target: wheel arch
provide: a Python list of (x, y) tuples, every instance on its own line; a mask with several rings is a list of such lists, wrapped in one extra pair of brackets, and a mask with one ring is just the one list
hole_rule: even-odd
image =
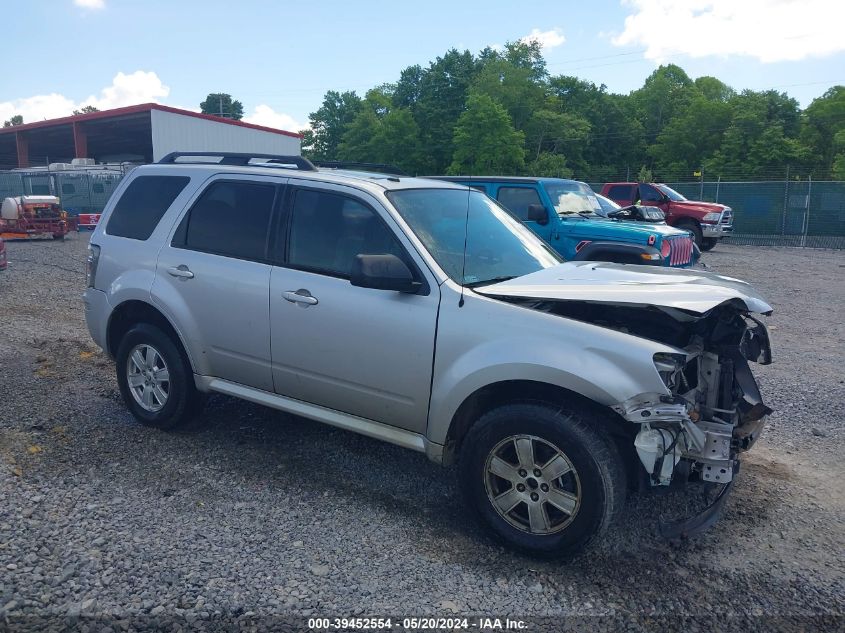
[(170, 337), (184, 355), (193, 371), (194, 366), (186, 344), (182, 336), (166, 316), (154, 306), (149, 303), (135, 299), (131, 299), (121, 303), (112, 311), (107, 328), (106, 341), (109, 355), (115, 357), (122, 338), (136, 323), (147, 323), (157, 326)]
[(683, 216), (675, 223), (674, 227), (693, 226), (700, 230), (701, 230), (701, 222), (697, 218), (690, 216)]
[(620, 448), (626, 462), (632, 453), (632, 443), (636, 430), (633, 425), (629, 424), (611, 409), (598, 403), (579, 393), (561, 386), (539, 381), (518, 379), (495, 382), (481, 387), (465, 398), (455, 412), (448, 428), (442, 459), (444, 464), (451, 464), (457, 460), (463, 441), (470, 429), (480, 416), (496, 407), (517, 402), (542, 402), (550, 404), (569, 404), (594, 413), (596, 421)]

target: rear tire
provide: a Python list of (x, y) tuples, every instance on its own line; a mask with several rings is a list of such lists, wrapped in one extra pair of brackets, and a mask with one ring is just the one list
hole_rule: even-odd
[(118, 384), (125, 403), (134, 416), (143, 424), (165, 430), (173, 430), (184, 427), (195, 417), (201, 408), (203, 396), (196, 388), (191, 367), (185, 356), (175, 342), (158, 327), (144, 322), (134, 326), (123, 336), (116, 354), (116, 368)]
[(623, 506), (627, 487), (622, 461), (613, 443), (597, 431), (596, 416), (585, 409), (531, 402), (501, 406), (482, 415), (465, 437), (460, 457), (459, 474), (462, 491), (466, 501), (483, 524), (498, 538), (510, 546), (529, 554), (556, 557), (570, 556), (585, 548), (605, 531)]

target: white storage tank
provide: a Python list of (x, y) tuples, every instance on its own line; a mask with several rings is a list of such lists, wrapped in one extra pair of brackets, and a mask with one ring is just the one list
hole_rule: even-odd
[(19, 217), (20, 197), (16, 198), (12, 197), (6, 197), (4, 200), (0, 209), (0, 217), (4, 220), (17, 220)]

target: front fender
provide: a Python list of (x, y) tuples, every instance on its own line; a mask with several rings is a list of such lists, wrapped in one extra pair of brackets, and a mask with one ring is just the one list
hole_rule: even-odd
[(441, 305), (427, 435), (430, 441), (443, 444), (454, 416), (463, 402), (481, 388), (504, 381), (527, 380), (561, 387), (608, 407), (645, 392), (669, 394), (653, 363), (654, 353), (680, 353), (676, 348), (598, 326), (467, 293), (464, 308), (445, 300)]

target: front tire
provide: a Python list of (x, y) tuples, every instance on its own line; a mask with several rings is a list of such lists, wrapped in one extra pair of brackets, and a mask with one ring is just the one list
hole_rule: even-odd
[(702, 250), (709, 250), (703, 247), (705, 240), (701, 228), (697, 223), (689, 221), (678, 223), (677, 228), (692, 232), (695, 244)]
[(702, 242), (700, 247), (702, 251), (710, 251), (715, 247), (718, 242), (718, 238), (703, 238)]
[(196, 389), (191, 368), (185, 357), (171, 338), (152, 324), (142, 323), (131, 328), (122, 338), (116, 354), (117, 381), (125, 404), (136, 418), (143, 424), (165, 430), (173, 430), (184, 426), (194, 418), (202, 405), (202, 396)]
[(470, 430), (463, 442), (460, 465), (460, 482), (465, 499), (481, 521), (498, 538), (514, 548), (530, 554), (558, 557), (572, 555), (586, 547), (606, 530), (624, 504), (626, 485), (624, 468), (614, 445), (597, 430), (595, 415), (579, 408), (537, 403), (517, 403), (496, 408), (483, 415)]

